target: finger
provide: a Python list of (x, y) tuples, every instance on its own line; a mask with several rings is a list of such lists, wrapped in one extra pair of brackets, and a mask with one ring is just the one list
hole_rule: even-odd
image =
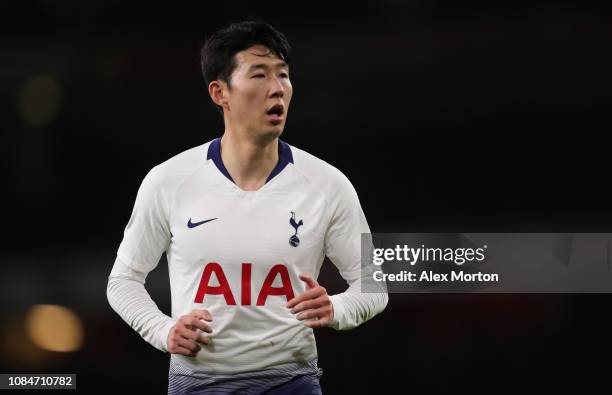
[(176, 340), (176, 344), (181, 347), (183, 347), (189, 350), (193, 353), (197, 353), (201, 348), (198, 344), (190, 340), (181, 337)]
[(182, 316), (179, 320), (183, 325), (185, 327), (190, 330), (194, 331), (193, 327), (199, 329), (208, 333), (212, 333), (212, 327), (207, 323), (195, 317), (191, 316)]
[(188, 329), (180, 329), (178, 330), (179, 336), (180, 336), (191, 341), (193, 341), (204, 345), (208, 345), (210, 343), (210, 339), (209, 337), (195, 331)]
[(186, 348), (179, 346), (175, 346), (174, 349), (173, 354), (179, 354), (187, 356), (193, 357), (196, 355)]
[(321, 287), (315, 287), (317, 288), (310, 289), (295, 297), (289, 301), (286, 305), (289, 309), (300, 303), (304, 301), (314, 299), (316, 298), (324, 293), (324, 289)]
[(311, 309), (303, 312), (297, 315), (296, 318), (297, 319), (301, 321), (310, 319), (315, 317), (318, 319), (319, 316), (320, 318), (320, 315), (316, 314), (315, 310)]
[(317, 309), (313, 309), (307, 310), (297, 315), (296, 318), (299, 320), (307, 320), (313, 318), (315, 318), (326, 317), (330, 315), (330, 309), (324, 308), (319, 308)]
[(321, 287), (316, 287), (318, 288), (310, 289), (308, 290), (290, 300), (286, 305), (286, 306), (290, 308), (304, 301), (314, 299), (321, 295), (323, 293)]
[(212, 317), (211, 313), (207, 310), (203, 309), (193, 309), (189, 314), (189, 316), (192, 316), (202, 320), (211, 321), (212, 321)]
[(321, 303), (322, 302), (317, 299), (313, 299), (315, 300), (309, 300), (301, 302), (291, 309), (291, 313), (295, 314), (296, 313), (306, 310), (316, 308), (322, 307)]
[(303, 281), (307, 284), (307, 288), (314, 288), (319, 285), (318, 284), (316, 280), (315, 280), (310, 276), (306, 274), (300, 274), (299, 277), (299, 279)]
[(187, 328), (178, 328), (177, 332), (180, 338), (189, 339), (187, 340), (193, 341), (197, 341), (199, 338), (199, 334), (195, 331), (191, 329)]
[(211, 338), (200, 334), (198, 337), (197, 342), (203, 345), (207, 345), (211, 342)]

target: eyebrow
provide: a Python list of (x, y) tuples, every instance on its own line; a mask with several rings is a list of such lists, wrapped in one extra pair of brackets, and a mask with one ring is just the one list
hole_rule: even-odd
[[(267, 64), (255, 64), (250, 66), (247, 72), (251, 72), (256, 69), (262, 69), (267, 70), (271, 67)], [(283, 61), (278, 63), (272, 68), (280, 69), (283, 68), (288, 68), (288, 64), (286, 62)]]

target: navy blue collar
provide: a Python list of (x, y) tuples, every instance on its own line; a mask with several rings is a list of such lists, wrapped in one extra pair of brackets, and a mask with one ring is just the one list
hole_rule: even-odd
[[(266, 183), (268, 182), (281, 172), (289, 163), (293, 163), (293, 156), (289, 145), (278, 138), (278, 151), (279, 159), (276, 165), (267, 179)], [(207, 159), (211, 159), (222, 174), (231, 181), (234, 182), (234, 181), (224, 165), (221, 158), (221, 138), (217, 138), (210, 143), (207, 155)]]

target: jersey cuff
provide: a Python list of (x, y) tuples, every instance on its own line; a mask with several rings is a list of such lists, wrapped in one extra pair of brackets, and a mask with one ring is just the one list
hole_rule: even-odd
[(329, 296), (332, 303), (333, 309), (333, 317), (329, 324), (330, 327), (337, 330), (341, 330), (342, 326), (341, 324), (344, 319), (345, 314), (345, 310), (341, 298), (341, 294)]
[(167, 347), (167, 340), (170, 332), (173, 326), (174, 327), (176, 323), (177, 322), (173, 319), (169, 319), (161, 328), (158, 332), (158, 347), (155, 348), (157, 348), (164, 352), (169, 352), (168, 348)]

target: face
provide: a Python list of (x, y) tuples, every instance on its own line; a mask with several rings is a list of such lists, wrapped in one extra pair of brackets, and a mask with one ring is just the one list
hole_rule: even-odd
[(225, 102), (223, 104), (225, 121), (234, 129), (244, 130), (255, 137), (278, 137), (283, 131), (292, 94), (292, 87), (289, 77), (289, 67), (285, 62), (267, 48), (261, 45), (257, 45), (235, 54), (236, 67), (233, 72), (230, 79), (230, 87), (221, 82)]

